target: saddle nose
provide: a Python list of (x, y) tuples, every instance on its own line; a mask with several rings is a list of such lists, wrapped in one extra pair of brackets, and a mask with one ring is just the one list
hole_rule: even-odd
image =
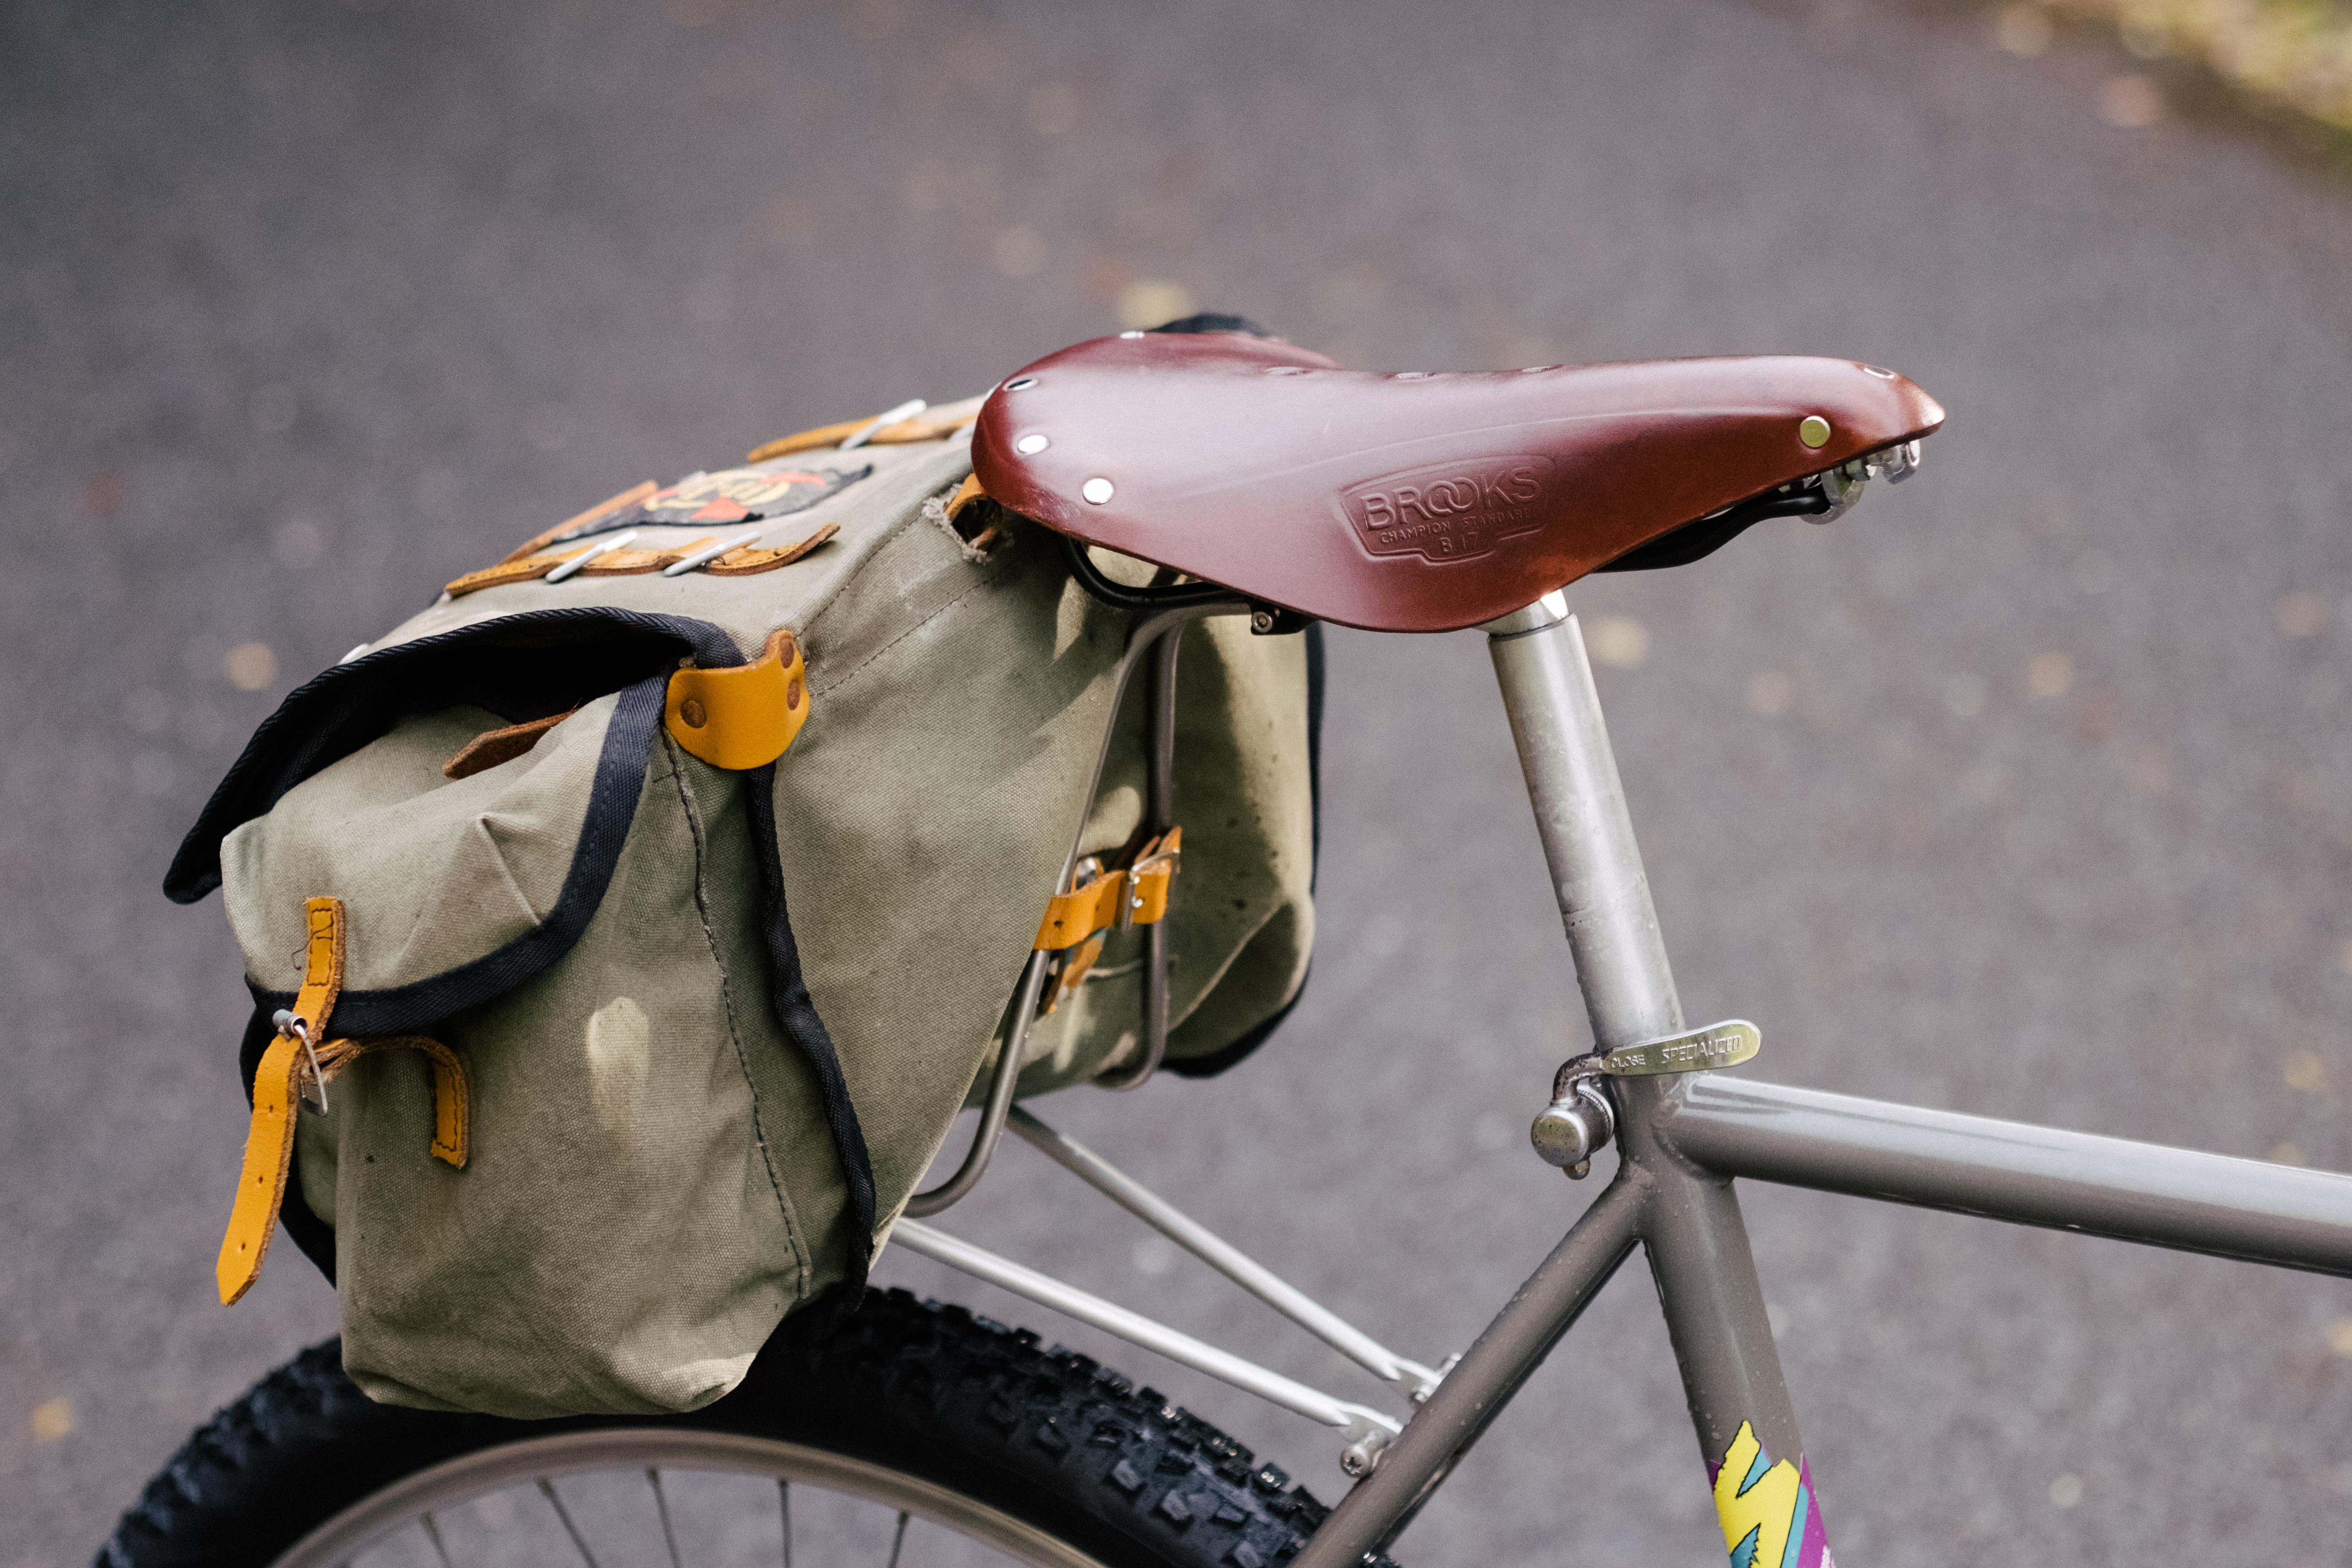
[(1294, 345), (1233, 333), (1093, 339), (1036, 362), (1003, 384), (983, 405), (974, 438), (975, 470), (990, 497), (1058, 531), (1313, 616), (1382, 631), (1443, 631), (1490, 621), (1708, 514), (1933, 432), (1945, 416), (1936, 401), (1899, 374), (1852, 361), (1801, 357), (1702, 359), (1456, 374), (1352, 372)]

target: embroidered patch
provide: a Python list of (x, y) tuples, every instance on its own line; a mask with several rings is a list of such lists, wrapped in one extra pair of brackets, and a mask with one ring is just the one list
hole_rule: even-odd
[(807, 510), (873, 473), (872, 464), (851, 469), (802, 468), (781, 459), (745, 468), (694, 474), (667, 488), (610, 507), (579, 520), (555, 534), (534, 542), (534, 549), (543, 550), (631, 526), (722, 524), (772, 519)]
[(1732, 1568), (1835, 1568), (1805, 1462), (1771, 1461), (1748, 1423), (1743, 1423), (1720, 1464), (1713, 1468), (1714, 1496)]

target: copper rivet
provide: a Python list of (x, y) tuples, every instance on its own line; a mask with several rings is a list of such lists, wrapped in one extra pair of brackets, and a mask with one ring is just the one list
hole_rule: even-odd
[(803, 699), (803, 689), (802, 679), (796, 675), (789, 683), (785, 698), (788, 711), (797, 711), (802, 705)]
[(780, 637), (778, 644), (778, 656), (781, 662), (788, 666), (799, 657), (795, 642), (791, 635), (785, 634)]
[(679, 718), (688, 727), (697, 729), (704, 727), (707, 722), (707, 711), (698, 699), (688, 698), (680, 704)]
[(1798, 431), (1800, 441), (1809, 448), (1818, 449), (1829, 441), (1832, 433), (1830, 422), (1817, 415), (1809, 415), (1800, 421)]

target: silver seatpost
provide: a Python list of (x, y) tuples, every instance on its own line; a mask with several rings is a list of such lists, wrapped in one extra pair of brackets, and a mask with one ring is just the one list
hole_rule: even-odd
[(1485, 627), (1597, 1046), (1603, 1051), (1682, 1030), (1683, 1016), (1579, 626), (1558, 593)]

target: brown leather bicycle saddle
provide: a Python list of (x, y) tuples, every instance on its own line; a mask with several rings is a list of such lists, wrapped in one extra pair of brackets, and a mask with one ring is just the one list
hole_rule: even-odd
[(1199, 577), (1305, 615), (1381, 631), (1447, 631), (1498, 617), (1703, 518), (1937, 429), (1944, 411), (1906, 378), (1851, 361), (1793, 357), (1702, 359), (1463, 374), (1355, 373), (1297, 346), (1234, 332), (1133, 335), (1084, 342), (1032, 363), (990, 395), (974, 431), (974, 469), (990, 498), (1066, 534)]

